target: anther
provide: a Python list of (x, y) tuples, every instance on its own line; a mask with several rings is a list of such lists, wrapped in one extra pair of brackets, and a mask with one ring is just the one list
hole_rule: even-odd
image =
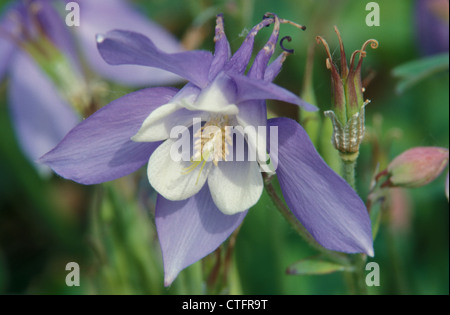
[(288, 20), (282, 19), (280, 19), (280, 23), (285, 24), (289, 24), (304, 31), (307, 29), (306, 26), (298, 24), (294, 22)]

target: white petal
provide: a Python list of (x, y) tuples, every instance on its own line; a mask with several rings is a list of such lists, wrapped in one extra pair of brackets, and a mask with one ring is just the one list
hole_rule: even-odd
[(165, 198), (173, 201), (184, 200), (196, 194), (202, 188), (206, 181), (211, 165), (210, 161), (206, 163), (203, 169), (201, 169), (202, 165), (198, 165), (194, 170), (186, 174), (186, 170), (193, 164), (189, 161), (177, 160), (171, 156), (171, 150), (176, 141), (169, 138), (154, 151), (149, 160), (147, 173), (149, 181), (155, 190)]
[(239, 111), (238, 107), (234, 103), (236, 92), (236, 84), (227, 76), (223, 74), (217, 77), (207, 88), (203, 90), (194, 104), (184, 104), (185, 107), (191, 110), (196, 110), (227, 115), (237, 115)]
[[(250, 123), (243, 118), (240, 114), (237, 118), (238, 125), (245, 129), (244, 130), (247, 142), (249, 146), (248, 150), (252, 150), (259, 162), (267, 162), (267, 139), (268, 133), (266, 124), (267, 118), (266, 121), (262, 121), (258, 124)], [(235, 129), (239, 131), (238, 127)]]
[(146, 118), (137, 134), (130, 138), (134, 141), (139, 142), (151, 142), (164, 140), (169, 138), (171, 128), (174, 126), (173, 123), (180, 118), (179, 108), (180, 110), (181, 108), (178, 104), (174, 103), (169, 103), (160, 107), (155, 110)]
[(173, 98), (170, 103), (163, 105), (152, 112), (145, 120), (137, 134), (131, 138), (132, 140), (138, 142), (151, 142), (164, 140), (169, 138), (171, 130), (176, 126), (190, 126), (193, 122), (193, 118), (200, 118), (203, 116), (198, 112), (192, 112), (184, 108), (184, 104), (192, 104), (197, 97), (200, 91), (196, 86), (186, 85), (183, 89), (178, 92)]
[(263, 191), (263, 179), (257, 162), (253, 161), (229, 161), (227, 162), (219, 162), (218, 166), (213, 168), (209, 174), (208, 183), (214, 203), (224, 214), (231, 215), (247, 210), (257, 203)]
[(176, 104), (171, 103), (162, 106), (151, 113), (145, 120), (137, 134), (132, 137), (132, 140), (138, 142), (152, 142), (165, 140), (171, 137), (171, 131), (179, 130), (175, 127), (191, 127), (196, 120), (201, 121), (206, 121), (210, 115), (204, 112), (192, 111), (182, 108)]

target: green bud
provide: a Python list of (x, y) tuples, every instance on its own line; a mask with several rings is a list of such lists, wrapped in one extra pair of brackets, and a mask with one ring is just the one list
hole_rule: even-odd
[[(318, 42), (323, 44), (327, 53), (326, 66), (331, 72), (332, 94), (332, 109), (324, 114), (332, 120), (334, 128), (334, 132), (332, 140), (333, 144), (338, 151), (343, 155), (353, 156), (359, 152), (359, 147), (364, 137), (365, 129), (364, 107), (371, 102), (368, 100), (364, 101), (364, 89), (362, 85), (361, 73), (362, 61), (366, 54), (365, 48), (370, 44), (373, 49), (378, 48), (378, 42), (373, 39), (366, 41), (360, 50), (355, 51), (350, 58), (350, 67), (348, 67), (343, 43), (337, 27), (334, 28), (339, 40), (341, 59), (341, 69), (340, 73), (334, 64), (328, 44), (325, 39), (319, 36), (316, 38)], [(355, 67), (355, 59), (359, 53), (359, 61)]]

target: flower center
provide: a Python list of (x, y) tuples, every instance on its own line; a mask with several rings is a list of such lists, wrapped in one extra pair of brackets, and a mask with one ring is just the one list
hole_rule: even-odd
[(209, 121), (194, 134), (194, 152), (191, 161), (192, 165), (184, 169), (184, 174), (188, 174), (198, 167), (201, 163), (201, 169), (198, 176), (199, 177), (206, 163), (207, 162), (212, 161), (215, 166), (218, 166), (218, 161), (226, 161), (229, 153), (229, 149), (232, 145), (232, 132), (229, 124), (230, 120), (227, 115), (213, 115)]
[(225, 115), (217, 115), (211, 118), (194, 136), (195, 141), (194, 144), (194, 154), (192, 158), (193, 161), (212, 161), (216, 167), (219, 161), (226, 161), (226, 158), (229, 152), (229, 148), (232, 144), (231, 131), (229, 124), (229, 117)]

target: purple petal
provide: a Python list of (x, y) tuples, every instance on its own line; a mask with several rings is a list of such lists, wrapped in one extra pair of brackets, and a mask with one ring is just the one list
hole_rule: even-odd
[(225, 71), (233, 72), (239, 74), (243, 74), (247, 67), (252, 55), (254, 42), (255, 37), (260, 30), (265, 27), (273, 23), (273, 18), (264, 19), (264, 20), (252, 28), (242, 44), (238, 50), (226, 64), (224, 68)]
[(307, 134), (299, 124), (292, 120), (284, 118), (269, 119), (268, 126), (278, 126), (279, 143), (278, 148), (278, 167), (276, 171), (286, 203), (297, 218), (320, 244), (328, 249), (348, 253), (356, 253), (363, 252), (373, 256), (373, 245), (370, 219), (366, 208), (363, 202), (352, 188), (325, 163), (315, 149)]
[(169, 88), (149, 88), (132, 93), (120, 98), (98, 111), (73, 129), (69, 133), (58, 146), (41, 158), (40, 161), (48, 165), (61, 176), (83, 184), (95, 184), (119, 178), (133, 172), (145, 164), (159, 143), (136, 143), (130, 139), (139, 129), (143, 121), (155, 108), (170, 101), (177, 91)]
[(119, 0), (77, 0), (80, 6), (82, 17), (82, 22), (79, 27), (75, 28), (75, 34), (81, 42), (81, 47), (87, 60), (92, 68), (98, 73), (104, 77), (125, 85), (135, 86), (162, 85), (178, 82), (181, 78), (169, 72), (158, 69), (132, 65), (111, 66), (104, 61), (97, 49), (95, 38), (96, 34), (103, 34), (114, 29), (123, 29), (140, 33), (150, 38), (162, 50), (170, 53), (181, 52), (182, 48), (179, 42), (168, 32), (157, 24), (151, 21), (130, 6), (127, 1)]
[(264, 79), (264, 78), (268, 63), (274, 52), (276, 46), (277, 46), (280, 27), (280, 24), (277, 18), (274, 24), (274, 28), (272, 33), (268, 41), (262, 49), (258, 53), (254, 61), (250, 70), (249, 71), (248, 76), (253, 78), (260, 79)]
[(255, 127), (260, 126), (266, 126), (267, 122), (267, 109), (266, 105), (264, 101), (247, 101), (239, 104), (239, 110), (238, 119), (243, 123), (240, 125), (245, 126), (250, 125)]
[(193, 51), (171, 54), (166, 53), (158, 49), (150, 39), (138, 33), (128, 31), (114, 30), (97, 38), (99, 51), (106, 62), (113, 65), (132, 64), (153, 67), (168, 71), (178, 75), (190, 81), (200, 87), (205, 87), (208, 82), (208, 76), (212, 58), (211, 53), (204, 51)]
[(155, 219), (163, 256), (165, 275), (165, 285), (168, 286), (173, 282), (181, 270), (201, 259), (212, 252), (226, 240), (230, 235), (241, 223), (247, 212), (243, 212), (232, 216), (225, 215), (218, 210), (212, 199), (206, 184), (199, 193), (189, 199), (182, 201), (169, 201), (158, 195), (156, 207)]
[(278, 56), (272, 63), (268, 65), (264, 74), (264, 80), (267, 81), (272, 82), (277, 76), (280, 72), (282, 68), (282, 66), (286, 58), (287, 54), (284, 52)]
[[(239, 104), (238, 122), (243, 126), (251, 125), (254, 126), (267, 126), (267, 108), (265, 100), (249, 100), (251, 101), (246, 101)], [(248, 74), (248, 77), (254, 79), (260, 79), (264, 78), (265, 81), (271, 82), (276, 76), (271, 77), (271, 73), (273, 72), (273, 66), (266, 67), (268, 62), (273, 53), (272, 45), (276, 44), (278, 37), (278, 30), (274, 29), (273, 33), (264, 47), (255, 58), (255, 60)], [(269, 78), (264, 77), (268, 70), (272, 71), (271, 72), (268, 77)], [(252, 145), (256, 145), (252, 141), (252, 139), (248, 139)], [(275, 70), (277, 75), (280, 71)]]
[(294, 104), (301, 106), (304, 110), (311, 111), (317, 111), (318, 109), (314, 106), (304, 101), (291, 92), (272, 83), (264, 80), (255, 79), (232, 73), (227, 73), (235, 82), (238, 89), (236, 102), (239, 103), (250, 100), (262, 100), (267, 99), (278, 100)]
[[(277, 41), (278, 37), (278, 31), (274, 30), (268, 42), (265, 46), (267, 49), (262, 49), (258, 54), (248, 74), (248, 77), (254, 79), (262, 79), (263, 76), (265, 81), (272, 82), (281, 70), (281, 66), (285, 58), (284, 53), (268, 66), (267, 64), (274, 51), (271, 48), (273, 43)], [(267, 108), (265, 100), (252, 100), (240, 103), (239, 110), (238, 119), (241, 125), (245, 126), (249, 125), (256, 126), (267, 126)]]
[(15, 130), (20, 144), (26, 155), (33, 161), (37, 160), (41, 156), (56, 145), (79, 121), (79, 117), (69, 105), (61, 98), (59, 93), (56, 88), (41, 71), (31, 60), (28, 56), (18, 51), (11, 66), (11, 78), (9, 88), (9, 102)]
[(215, 48), (214, 57), (212, 62), (209, 77), (212, 81), (223, 68), (225, 64), (229, 59), (231, 55), (231, 49), (228, 41), (224, 31), (223, 15), (219, 14), (216, 21), (215, 42)]

